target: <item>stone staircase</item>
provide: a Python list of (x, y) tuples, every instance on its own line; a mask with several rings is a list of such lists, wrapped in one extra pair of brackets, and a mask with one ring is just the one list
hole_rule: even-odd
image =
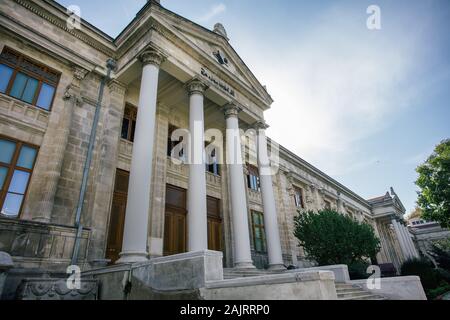
[(225, 280), (230, 279), (240, 278), (247, 277), (254, 277), (268, 275), (276, 274), (280, 274), (284, 271), (274, 271), (255, 269), (240, 269), (228, 268), (224, 268), (223, 271), (223, 275)]
[(364, 290), (360, 287), (355, 285), (342, 283), (336, 283), (336, 288), (338, 299), (339, 300), (388, 300), (387, 298), (380, 295), (376, 295)]
[[(338, 300), (387, 300), (387, 298), (380, 295), (376, 295), (364, 290), (360, 286), (344, 283), (336, 283), (336, 288)], [(287, 271), (276, 271), (253, 269), (242, 269), (224, 268), (224, 279), (231, 279), (247, 277), (256, 277), (266, 275), (281, 274)]]

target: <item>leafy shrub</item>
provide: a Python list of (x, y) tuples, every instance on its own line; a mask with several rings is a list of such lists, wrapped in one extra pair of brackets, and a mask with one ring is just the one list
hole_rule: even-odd
[(434, 268), (432, 262), (427, 259), (423, 258), (416, 258), (405, 261), (401, 267), (401, 275), (404, 276), (414, 275), (419, 276), (423, 287), (425, 291), (428, 291), (437, 288), (440, 284), (441, 280), (441, 276), (438, 270)]
[(349, 275), (351, 280), (355, 280), (366, 279), (372, 274), (367, 274), (367, 268), (368, 268), (370, 264), (366, 262), (362, 261), (358, 261), (348, 265)]
[(299, 241), (300, 246), (302, 246), (310, 259), (314, 260), (320, 265), (347, 264), (349, 267), (355, 263), (361, 263), (366, 259), (377, 255), (380, 249), (380, 243), (378, 239), (375, 235), (372, 226), (365, 223), (360, 223), (333, 210), (323, 210), (318, 212), (310, 211), (301, 213), (294, 218), (295, 227), (294, 234)]
[(441, 282), (441, 284), (436, 288), (428, 291), (427, 293), (427, 297), (430, 299), (435, 299), (440, 296), (448, 292), (450, 292), (450, 284), (446, 282)]
[(434, 244), (433, 243), (432, 248), (430, 254), (434, 259), (440, 268), (444, 269), (448, 272), (450, 272), (450, 249), (445, 250), (445, 249), (438, 245)]

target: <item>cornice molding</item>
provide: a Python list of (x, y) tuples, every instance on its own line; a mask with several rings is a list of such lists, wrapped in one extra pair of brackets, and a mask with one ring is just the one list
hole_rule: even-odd
[(65, 21), (53, 15), (43, 8), (30, 1), (22, 0), (14, 0), (14, 1), (28, 10), (61, 29), (70, 34), (78, 39), (108, 56), (112, 56), (116, 53), (112, 49), (106, 46), (98, 41), (93, 39), (82, 32), (74, 29), (72, 30), (68, 28)]

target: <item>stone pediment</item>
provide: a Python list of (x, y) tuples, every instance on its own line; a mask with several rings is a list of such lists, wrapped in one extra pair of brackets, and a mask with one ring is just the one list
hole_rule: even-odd
[(208, 64), (205, 68), (211, 68), (215, 72), (219, 71), (231, 78), (264, 101), (269, 107), (272, 102), (272, 99), (264, 87), (259, 82), (229, 43), (225, 37), (207, 29), (175, 14), (168, 12), (167, 14), (163, 8), (152, 14), (153, 18), (167, 28), (186, 45), (208, 59)]

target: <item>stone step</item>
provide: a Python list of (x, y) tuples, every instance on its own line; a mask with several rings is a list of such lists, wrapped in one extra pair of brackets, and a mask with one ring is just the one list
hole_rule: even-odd
[(337, 283), (336, 286), (337, 295), (339, 300), (388, 300), (387, 298), (380, 295), (373, 294), (367, 291), (356, 285), (340, 283)]
[(266, 275), (276, 274), (281, 272), (265, 270), (256, 269), (239, 269), (226, 268), (223, 272), (224, 276), (224, 279), (231, 279), (247, 277), (254, 277)]
[(340, 289), (336, 288), (338, 289), (336, 290), (338, 294), (341, 293), (346, 293), (350, 292), (359, 291), (360, 288), (355, 288), (351, 287), (353, 288), (344, 288)]
[(347, 301), (350, 300), (388, 300), (388, 299), (382, 296), (369, 294), (367, 293), (366, 295), (362, 296), (355, 297), (339, 298), (339, 300)]
[(337, 292), (339, 293), (337, 295), (339, 299), (342, 298), (354, 298), (363, 297), (368, 295), (368, 292), (364, 291), (360, 290), (362, 291), (354, 291), (342, 293)]

